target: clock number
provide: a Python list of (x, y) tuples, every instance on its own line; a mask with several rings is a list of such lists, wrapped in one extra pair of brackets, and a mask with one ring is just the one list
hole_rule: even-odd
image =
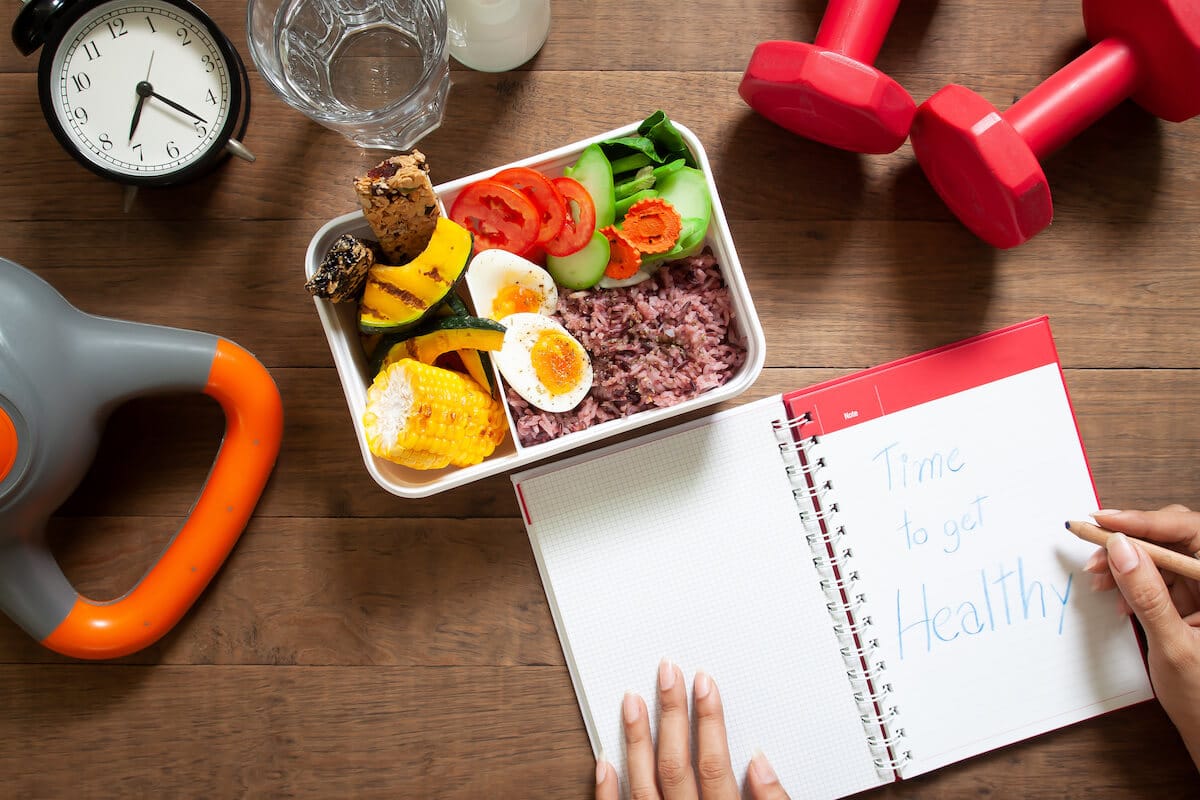
[(125, 35), (129, 32), (125, 28), (125, 23), (123, 19), (118, 17), (106, 23), (111, 36), (114, 40), (121, 36)]
[(211, 103), (209, 104), (217, 105), (217, 99), (210, 88), (206, 93), (206, 102)]
[(144, 162), (144, 157), (141, 149), (143, 144), (137, 144), (133, 145), (131, 149), (137, 152), (139, 162)]
[(168, 141), (166, 144), (166, 151), (169, 157), (174, 158), (178, 158), (180, 151), (173, 141)]
[(85, 72), (81, 72), (71, 77), (77, 92), (81, 92), (91, 87), (91, 80), (89, 75)]
[(88, 57), (88, 61), (90, 62), (96, 59), (100, 58), (101, 54), (97, 44), (93, 41), (84, 43), (83, 48)]
[(82, 107), (77, 107), (73, 109), (73, 116), (82, 124), (86, 124), (88, 121), (88, 112)]
[(104, 133), (99, 135), (98, 139), (101, 145), (102, 150), (107, 151), (111, 150), (114, 146), (112, 141), (108, 134)]
[(216, 64), (211, 55), (205, 53), (202, 57), (202, 62), (205, 66), (205, 73), (212, 73), (216, 68)]
[(194, 120), (193, 123), (194, 129), (198, 137), (202, 139), (207, 135), (207, 128), (198, 120)]
[(189, 37), (188, 32), (186, 28), (180, 27), (177, 31), (177, 36), (182, 39), (182, 46), (186, 46), (191, 45), (192, 41)]
[(146, 16), (145, 19), (152, 33), (157, 33), (156, 29), (153, 24), (151, 16)]

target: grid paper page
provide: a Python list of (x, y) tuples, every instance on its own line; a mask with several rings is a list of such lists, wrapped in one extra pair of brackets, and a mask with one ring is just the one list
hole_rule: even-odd
[(868, 612), (886, 664), (905, 735), (903, 746), (915, 759), (903, 772), (908, 777), (1151, 697), (1150, 687), (1130, 622), (1114, 613), (1111, 594), (1091, 592), (1081, 566), (1095, 549), (1064, 530), (1064, 520), (1082, 518), (1098, 506), (1058, 365), (1050, 364), (824, 435), (818, 454), (825, 456), (840, 512), (836, 519), (854, 553), (852, 564), (868, 588)]
[(528, 513), (530, 537), (594, 749), (616, 765), (626, 788), (620, 705), (625, 691), (635, 691), (648, 701), (654, 727), (657, 665), (664, 657), (679, 665), (689, 685), (699, 668), (713, 676), (723, 698), (733, 766), (740, 782), (755, 748), (763, 749), (793, 798), (835, 798), (884, 783), (874, 768), (845, 669), (771, 425), (783, 409), (777, 396), (722, 413), (637, 446), (608, 448), (600, 458), (584, 458), (514, 476)]

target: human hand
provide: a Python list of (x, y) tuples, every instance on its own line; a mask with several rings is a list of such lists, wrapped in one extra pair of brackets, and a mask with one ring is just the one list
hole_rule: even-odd
[(1106, 548), (1095, 553), (1083, 569), (1094, 574), (1093, 587), (1100, 590), (1119, 588), (1118, 608), (1123, 614), (1136, 614), (1146, 634), (1150, 675), (1158, 699), (1178, 730), (1195, 764), (1200, 768), (1200, 582), (1180, 577), (1168, 572), (1160, 573), (1143, 548), (1122, 534), (1154, 541), (1190, 555), (1200, 552), (1200, 514), (1181, 505), (1172, 505), (1158, 511), (1100, 511), (1092, 515), (1100, 526), (1121, 533), (1109, 537)]
[[(696, 673), (693, 686), (693, 703), (696, 716), (697, 760), (693, 770), (689, 737), (688, 697), (680, 667), (663, 660), (658, 672), (659, 728), (657, 754), (651, 735), (647, 707), (641, 697), (631, 693), (624, 697), (622, 709), (631, 799), (639, 800), (736, 800), (740, 797), (731, 764), (720, 694), (711, 677), (701, 671)], [(752, 800), (787, 800), (787, 795), (766, 758), (757, 752), (747, 770), (746, 787)], [(618, 800), (620, 792), (616, 770), (602, 758), (596, 764), (596, 800)]]

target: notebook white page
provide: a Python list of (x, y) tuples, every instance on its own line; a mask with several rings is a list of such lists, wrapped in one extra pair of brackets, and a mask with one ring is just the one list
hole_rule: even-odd
[(733, 767), (740, 783), (755, 748), (764, 750), (793, 798), (836, 798), (886, 782), (875, 768), (809, 550), (770, 422), (783, 413), (777, 396), (719, 413), (629, 447), (623, 445), (512, 476), (526, 509), (529, 534), (593, 747), (617, 766), (627, 792), (620, 706), (626, 690), (646, 698), (656, 730), (656, 668), (663, 657), (680, 665), (689, 686), (700, 668), (713, 676), (724, 703)]
[(844, 526), (853, 564), (866, 587), (873, 636), (878, 639), (905, 735), (898, 746), (914, 755), (903, 775), (914, 775), (1153, 696), (1129, 621), (1117, 615), (1112, 593), (1094, 594), (1080, 568), (1095, 548), (1064, 531), (1064, 520), (1081, 518), (1098, 506), (1057, 364), (1051, 364), (827, 434), (813, 453), (825, 456), (834, 490), (826, 501), (838, 503), (837, 524)]

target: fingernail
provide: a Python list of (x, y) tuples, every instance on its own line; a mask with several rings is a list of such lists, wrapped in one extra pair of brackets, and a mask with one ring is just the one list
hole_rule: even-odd
[(596, 784), (599, 785), (603, 783), (607, 777), (608, 767), (607, 763), (603, 756), (603, 752), (601, 755), (596, 764)]
[(637, 721), (640, 715), (640, 710), (637, 695), (631, 692), (627, 692), (624, 696), (622, 706), (622, 710), (624, 721), (628, 724), (632, 724)]
[(1111, 509), (1101, 509), (1088, 514), (1094, 518), (1100, 516), (1108, 516), (1123, 513), (1119, 510)]
[(695, 676), (694, 691), (694, 699), (702, 699), (708, 696), (711, 691), (712, 685), (710, 677), (702, 671), (698, 671)]
[(751, 760), (751, 766), (754, 771), (756, 777), (761, 784), (770, 784), (777, 783), (779, 779), (769, 762), (761, 750), (756, 749)]
[(1105, 558), (1104, 551), (1096, 550), (1087, 561), (1083, 567), (1084, 572), (1094, 573), (1103, 571), (1103, 566), (1105, 562)]
[(675, 673), (674, 666), (668, 659), (663, 659), (660, 663), (658, 673), (658, 679), (660, 690), (665, 693), (672, 688), (675, 682)]
[(1126, 574), (1138, 567), (1139, 559), (1138, 553), (1124, 534), (1114, 533), (1107, 539), (1107, 549), (1109, 565), (1119, 574)]

